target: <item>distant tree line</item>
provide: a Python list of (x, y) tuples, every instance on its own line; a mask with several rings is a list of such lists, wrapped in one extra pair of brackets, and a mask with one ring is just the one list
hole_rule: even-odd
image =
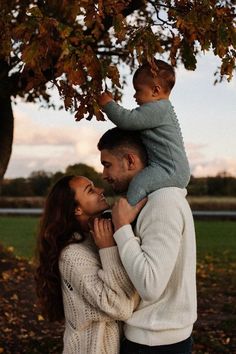
[(229, 175), (225, 172), (220, 172), (217, 176), (213, 177), (200, 177), (196, 178), (193, 176), (191, 176), (190, 182), (187, 188), (188, 190), (188, 194), (194, 196), (202, 196), (206, 195), (211, 196), (236, 196), (236, 178)]
[[(114, 194), (110, 186), (102, 178), (101, 173), (99, 173), (92, 167), (82, 163), (71, 165), (66, 168), (65, 172), (59, 172), (53, 173), (42, 171), (38, 171), (32, 172), (28, 178), (5, 179), (2, 184), (1, 193), (2, 196), (26, 197), (35, 196), (45, 196), (48, 192), (51, 186), (60, 178), (64, 175), (68, 175), (72, 174), (85, 176), (93, 181), (95, 185), (104, 188), (104, 193), (108, 196), (112, 196)], [(226, 172), (222, 172), (214, 177), (197, 177), (191, 176), (190, 182), (187, 188), (188, 190), (188, 195), (193, 196), (202, 196), (206, 195), (211, 196), (236, 196), (236, 178), (228, 175)]]
[(66, 169), (64, 173), (60, 171), (56, 172), (57, 173), (46, 172), (42, 170), (38, 171), (32, 172), (28, 178), (21, 177), (12, 179), (4, 179), (1, 188), (1, 196), (27, 197), (36, 196), (46, 196), (51, 186), (60, 178), (65, 175), (78, 175), (85, 176), (93, 181), (94, 185), (104, 188), (104, 193), (109, 196), (115, 195), (114, 194), (111, 188), (102, 178), (101, 173), (99, 173), (92, 167), (82, 163), (73, 165), (69, 165)]

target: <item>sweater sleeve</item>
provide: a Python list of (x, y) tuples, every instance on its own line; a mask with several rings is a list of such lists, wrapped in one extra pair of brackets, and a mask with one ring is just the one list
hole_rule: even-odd
[(103, 313), (106, 319), (108, 315), (113, 320), (120, 320), (124, 321), (130, 317), (138, 301), (136, 292), (128, 277), (128, 276), (121, 263), (119, 256), (117, 247), (103, 248), (99, 252), (101, 261), (101, 265), (97, 262), (92, 262), (88, 259), (83, 265), (77, 262), (78, 255), (74, 255), (74, 257), (70, 257), (72, 275), (71, 280), (72, 286), (76, 291), (81, 296), (100, 313), (99, 319)]
[(118, 127), (122, 129), (129, 130), (140, 130), (151, 129), (159, 126), (163, 120), (167, 109), (167, 104), (165, 99), (163, 101), (152, 103), (143, 104), (143, 105), (135, 109), (131, 110), (126, 109), (119, 105), (114, 101), (110, 101), (103, 109), (106, 114), (111, 121)]
[(146, 212), (142, 213), (142, 225), (140, 229), (140, 233), (141, 243), (138, 242), (130, 225), (126, 225), (117, 230), (114, 235), (119, 251), (122, 262), (131, 280), (138, 292), (141, 298), (145, 301), (156, 301), (164, 291), (168, 282), (176, 262), (182, 235), (183, 223), (181, 215), (177, 207), (172, 206), (171, 202), (167, 205), (158, 205), (158, 208), (153, 205), (147, 204)]

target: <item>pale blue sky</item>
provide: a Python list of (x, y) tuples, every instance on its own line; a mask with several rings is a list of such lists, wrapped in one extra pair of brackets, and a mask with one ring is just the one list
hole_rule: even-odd
[[(182, 66), (177, 71), (177, 80), (171, 96), (171, 100), (179, 119), (192, 172), (196, 176), (215, 175), (224, 170), (236, 177), (236, 81), (235, 76), (230, 83), (226, 82), (214, 86), (214, 73), (217, 66), (216, 58), (209, 54), (200, 58), (195, 72), (186, 71)], [(58, 170), (63, 171), (70, 164), (81, 162), (94, 166), (97, 170), (101, 170), (99, 155), (96, 146), (98, 139), (105, 131), (114, 125), (109, 122), (98, 122), (94, 119), (90, 122), (86, 121), (76, 122), (71, 114), (63, 110), (59, 111), (40, 109), (38, 105), (19, 102), (14, 108), (15, 120), (15, 136), (12, 157), (5, 177), (28, 176), (32, 171), (43, 170), (54, 172)], [(135, 103), (133, 96), (132, 77), (128, 76), (128, 86), (124, 88), (123, 105), (127, 108), (135, 108)], [(55, 93), (55, 100), (59, 102)]]

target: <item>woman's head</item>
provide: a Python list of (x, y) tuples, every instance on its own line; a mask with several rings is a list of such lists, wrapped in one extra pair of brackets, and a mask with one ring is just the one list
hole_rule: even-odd
[(79, 232), (82, 237), (80, 243), (83, 239), (82, 231), (87, 224), (90, 217), (98, 214), (109, 207), (104, 197), (100, 188), (96, 188), (90, 180), (84, 177), (70, 175), (72, 176), (65, 176), (55, 183), (46, 198), (44, 212), (40, 224), (37, 247), (37, 259), (38, 263), (36, 271), (36, 288), (43, 314), (47, 316), (50, 320), (56, 320), (63, 319), (64, 315), (61, 289), (61, 285), (58, 262), (62, 249), (71, 242), (78, 242), (73, 237), (74, 232)]
[(103, 189), (94, 186), (93, 182), (85, 177), (77, 176), (72, 179), (69, 184), (74, 193), (76, 203), (75, 214), (76, 219), (81, 223), (85, 220), (86, 222), (90, 217), (95, 216), (105, 210), (109, 207), (103, 194)]

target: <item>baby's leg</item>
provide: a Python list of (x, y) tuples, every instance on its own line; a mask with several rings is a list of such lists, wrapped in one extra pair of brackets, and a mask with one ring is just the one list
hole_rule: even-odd
[(165, 170), (158, 165), (149, 165), (136, 175), (132, 180), (129, 185), (127, 196), (128, 202), (132, 205), (136, 204), (145, 197), (152, 192), (161, 188), (171, 186), (175, 186), (174, 181), (170, 181), (170, 174)]

